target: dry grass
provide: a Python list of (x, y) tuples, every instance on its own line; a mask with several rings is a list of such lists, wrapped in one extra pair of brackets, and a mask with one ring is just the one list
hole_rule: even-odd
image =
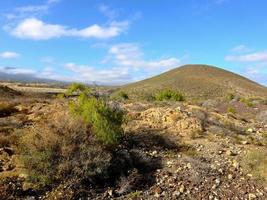
[(246, 155), (243, 157), (242, 164), (246, 172), (252, 174), (255, 179), (264, 181), (267, 186), (267, 152), (259, 149), (254, 149), (249, 151), (248, 151)]
[(8, 116), (17, 111), (16, 107), (15, 109), (15, 104), (11, 103), (4, 102), (0, 102), (0, 117), (3, 117)]
[(91, 176), (94, 176), (98, 174), (104, 173), (109, 164), (111, 157), (110, 153), (105, 150), (94, 138), (90, 127), (88, 126), (80, 120), (73, 119), (65, 113), (60, 114), (55, 119), (51, 119), (36, 126), (24, 131), (24, 135), (21, 139), (21, 143), (19, 147), (21, 158), (29, 174), (29, 181), (35, 183), (40, 186), (53, 185), (67, 179), (85, 179)]

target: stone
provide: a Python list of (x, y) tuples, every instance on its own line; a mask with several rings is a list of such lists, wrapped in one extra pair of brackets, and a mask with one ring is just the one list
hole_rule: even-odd
[(189, 169), (193, 168), (192, 167), (191, 163), (187, 163), (186, 167)]
[(111, 189), (109, 190), (107, 191), (109, 192), (107, 192), (109, 196), (113, 196), (113, 190)]
[(233, 160), (232, 165), (235, 169), (238, 169), (239, 167), (239, 163), (235, 160)]
[(259, 122), (266, 123), (267, 123), (267, 110), (260, 112), (256, 117), (256, 118)]
[(179, 191), (175, 191), (173, 194), (173, 196), (177, 197), (180, 196), (181, 193)]
[(253, 133), (254, 132), (253, 128), (248, 128), (250, 129), (247, 129), (248, 134), (249, 133)]
[(227, 150), (225, 153), (227, 154), (225, 155), (232, 156), (236, 156), (237, 154), (237, 153), (231, 150)]
[(185, 186), (183, 185), (181, 185), (179, 189), (180, 194), (181, 193), (184, 193), (185, 189)]
[(231, 174), (229, 174), (228, 177), (229, 180), (232, 180), (233, 179), (233, 175)]
[(251, 193), (250, 192), (248, 196), (249, 200), (252, 200), (257, 198), (257, 196), (255, 194)]
[(215, 181), (216, 185), (220, 185), (221, 182), (220, 179), (217, 178)]
[(156, 197), (157, 195), (159, 197), (162, 192), (162, 189), (160, 187), (156, 187), (154, 191)]
[(246, 141), (242, 141), (241, 144), (245, 145), (248, 144), (248, 141), (244, 140)]

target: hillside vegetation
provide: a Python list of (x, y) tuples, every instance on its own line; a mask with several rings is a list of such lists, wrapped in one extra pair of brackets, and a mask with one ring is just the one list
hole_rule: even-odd
[(267, 97), (267, 88), (239, 75), (233, 73), (216, 67), (205, 65), (185, 65), (154, 77), (141, 81), (131, 84), (126, 85), (121, 88), (122, 91), (125, 91), (133, 97), (146, 98), (159, 90), (165, 89), (169, 89), (181, 91), (188, 98), (198, 98), (202, 99), (224, 97), (230, 93), (240, 94), (242, 96), (252, 96)]

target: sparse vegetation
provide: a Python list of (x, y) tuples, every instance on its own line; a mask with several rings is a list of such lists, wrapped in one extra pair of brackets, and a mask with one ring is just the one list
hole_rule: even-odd
[(111, 95), (111, 99), (118, 100), (128, 100), (129, 98), (128, 94), (127, 93), (123, 91), (118, 91), (120, 92), (116, 92)]
[(267, 184), (267, 156), (266, 152), (256, 149), (254, 150), (249, 151), (243, 159), (243, 166), (247, 173), (248, 173), (252, 174), (254, 178), (265, 181), (265, 184)]
[(230, 101), (234, 99), (235, 97), (236, 96), (232, 93), (230, 93), (227, 95), (227, 99)]
[(130, 199), (134, 200), (135, 199), (136, 199), (140, 196), (141, 192), (139, 191), (136, 191), (132, 192), (128, 195)]
[(170, 101), (168, 100), (175, 101), (184, 101), (185, 99), (183, 95), (183, 94), (178, 91), (168, 90), (164, 90), (157, 92), (155, 95), (155, 99), (158, 101), (166, 101), (164, 100)]
[(68, 96), (73, 95), (78, 95), (82, 93), (90, 94), (89, 93), (91, 92), (90, 88), (82, 84), (78, 83), (72, 83), (68, 88), (66, 92), (67, 97)]
[[(122, 90), (130, 94), (132, 98), (139, 99), (147, 94), (151, 94), (155, 93), (160, 89), (170, 89), (182, 92), (185, 96), (187, 100), (195, 99), (196, 98), (200, 100), (217, 99), (221, 97), (226, 98), (229, 93), (231, 92), (236, 95), (240, 91), (249, 94), (266, 98), (266, 88), (258, 85), (258, 84), (249, 81), (238, 75), (222, 69), (211, 66), (205, 65), (186, 65), (170, 71), (151, 78), (134, 83), (123, 86)], [(229, 80), (229, 84), (225, 84), (225, 80)]]
[(253, 102), (249, 99), (245, 98), (241, 98), (240, 101), (241, 102), (245, 104), (249, 107), (254, 107), (254, 106)]
[(53, 185), (67, 179), (86, 179), (87, 177), (96, 175), (104, 172), (109, 163), (111, 156), (107, 151), (103, 149), (99, 143), (94, 138), (91, 128), (78, 119), (74, 120), (67, 116), (63, 115), (56, 119), (25, 131), (24, 135), (21, 139), (20, 150), (22, 160), (29, 174), (29, 181), (37, 184), (38, 186)]
[(17, 111), (17, 110), (14, 105), (14, 104), (0, 102), (0, 117), (8, 116), (9, 115)]
[(41, 186), (57, 184), (66, 179), (84, 180), (90, 177), (94, 177), (100, 174), (104, 177), (112, 156), (112, 150), (119, 144), (122, 133), (123, 112), (109, 106), (107, 102), (90, 95), (90, 89), (84, 86), (75, 84), (71, 86), (68, 91), (68, 95), (79, 92), (78, 99), (70, 102), (70, 112), (76, 117), (69, 116), (69, 112), (63, 113), (59, 116), (31, 129), (27, 130), (21, 140), (20, 149), (22, 156), (22, 160), (29, 174), (29, 180)]
[(236, 114), (236, 109), (233, 107), (228, 107), (227, 110), (228, 113)]

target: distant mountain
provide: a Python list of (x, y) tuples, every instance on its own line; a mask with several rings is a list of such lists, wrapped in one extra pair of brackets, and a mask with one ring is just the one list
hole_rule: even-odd
[(204, 65), (185, 65), (154, 77), (141, 81), (123, 86), (120, 90), (126, 91), (129, 95), (138, 97), (147, 95), (152, 94), (156, 91), (162, 89), (169, 89), (178, 90), (184, 93), (187, 97), (194, 98), (214, 98), (221, 97), (225, 96), (230, 93), (237, 93), (246, 96), (252, 96), (267, 97), (267, 88), (259, 84), (237, 74), (212, 66)]
[(57, 82), (57, 81), (49, 79), (39, 78), (36, 77), (30, 74), (11, 74), (3, 72), (0, 72), (0, 81), (10, 81), (27, 82), (45, 82), (43, 83), (48, 82)]

